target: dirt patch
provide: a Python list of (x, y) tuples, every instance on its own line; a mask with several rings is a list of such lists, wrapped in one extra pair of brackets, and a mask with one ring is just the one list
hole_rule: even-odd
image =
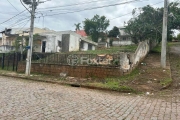
[(169, 72), (170, 74), (169, 64), (166, 69), (161, 68), (160, 65), (160, 54), (158, 53), (150, 53), (140, 64), (137, 69), (139, 71), (139, 75), (138, 75), (133, 79), (135, 80), (130, 80), (128, 85), (134, 89), (138, 91), (145, 92), (153, 92), (161, 90), (164, 86), (163, 82), (167, 79), (170, 79)]

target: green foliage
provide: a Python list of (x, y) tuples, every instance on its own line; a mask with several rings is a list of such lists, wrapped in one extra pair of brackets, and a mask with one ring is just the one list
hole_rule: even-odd
[(161, 53), (161, 45), (158, 45), (152, 49), (151, 52), (157, 53)]
[(166, 78), (162, 80), (161, 79), (160, 84), (163, 86), (167, 86), (171, 84), (172, 83), (172, 79), (170, 78)]
[(17, 53), (20, 47), (20, 43), (22, 39), (22, 37), (20, 36), (18, 36), (13, 44), (14, 48), (15, 46), (15, 50)]
[[(154, 8), (148, 5), (140, 9), (134, 9), (132, 13), (133, 13), (134, 17), (128, 21), (128, 25), (126, 27), (126, 31), (133, 39), (135, 43), (138, 43), (140, 41), (142, 41), (148, 39), (153, 40), (157, 40), (155, 39), (161, 40), (162, 32), (163, 12), (163, 8)], [(179, 3), (170, 3), (169, 6), (169, 10), (173, 16), (170, 16), (168, 19), (168, 40), (172, 40), (171, 39), (172, 29), (179, 29), (180, 21), (180, 8), (178, 7)], [(138, 13), (138, 14), (136, 17), (135, 15)]]
[(107, 20), (105, 16), (102, 16), (96, 15), (91, 19), (86, 18), (84, 22), (83, 20), (84, 28), (85, 32), (89, 35), (90, 35), (92, 39), (94, 42), (98, 42), (98, 38), (100, 37), (100, 33), (102, 33), (106, 30), (109, 25), (109, 20)]
[[(14, 47), (15, 45), (15, 50), (17, 53), (18, 49), (19, 51), (20, 45), (21, 40), (22, 42), (23, 36), (18, 36), (13, 44)], [(33, 34), (33, 40), (35, 41), (42, 38), (41, 37), (39, 34), (35, 34), (34, 36)], [(25, 40), (25, 46), (23, 47), (28, 46), (29, 36), (24, 36)], [(26, 49), (25, 52), (27, 51)], [(35, 44), (35, 43), (34, 42), (34, 44)]]
[(78, 29), (79, 31), (81, 27), (81, 23), (78, 23), (73, 25), (77, 28), (75, 28), (76, 32)]
[(107, 49), (99, 49), (95, 50), (81, 51), (80, 52), (78, 51), (71, 52), (74, 53), (79, 54), (77, 53), (84, 54), (82, 53), (87, 54), (116, 54), (120, 52), (133, 52), (137, 49), (137, 45), (126, 45), (128, 46), (115, 47), (111, 47)]
[(109, 41), (110, 46), (114, 45), (111, 43), (113, 43), (113, 39), (110, 39), (110, 43)]
[(108, 37), (115, 37), (115, 38), (120, 34), (119, 30), (115, 25), (112, 30), (109, 31)]

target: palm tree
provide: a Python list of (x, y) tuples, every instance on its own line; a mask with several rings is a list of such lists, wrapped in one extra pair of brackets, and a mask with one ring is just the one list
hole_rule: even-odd
[(81, 23), (76, 23), (78, 24), (74, 24), (76, 28), (75, 27), (76, 32), (78, 29), (79, 31), (81, 27)]

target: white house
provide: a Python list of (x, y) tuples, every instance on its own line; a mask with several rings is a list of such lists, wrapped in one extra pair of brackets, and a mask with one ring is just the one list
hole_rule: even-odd
[(134, 44), (132, 41), (132, 40), (131, 36), (127, 33), (125, 31), (125, 27), (119, 27), (119, 29), (120, 35), (118, 36), (119, 40), (114, 40), (112, 43), (113, 46), (117, 46), (126, 45), (130, 45)]
[(43, 36), (43, 39), (41, 39), (41, 45), (37, 45), (37, 47), (34, 47), (35, 52), (43, 52), (47, 53), (52, 52), (65, 52), (78, 51), (83, 50), (81, 51), (91, 50), (95, 50), (95, 48), (97, 45), (98, 44), (94, 42), (89, 40), (85, 37), (82, 37), (82, 36), (78, 34), (73, 31), (61, 31), (57, 32), (51, 32), (41, 33), (38, 35)]

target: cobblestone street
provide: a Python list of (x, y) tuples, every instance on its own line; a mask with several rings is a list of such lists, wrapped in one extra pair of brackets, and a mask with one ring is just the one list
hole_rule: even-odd
[(179, 95), (172, 95), (165, 97), (155, 97), (139, 95), (133, 95), (118, 93), (92, 90), (81, 88), (76, 88), (68, 86), (63, 86), (54, 84), (24, 80), (7, 77), (0, 76), (0, 120), (15, 120), (13, 119), (21, 120), (35, 120), (39, 119), (44, 120), (44, 119), (53, 120), (74, 120), (72, 119), (79, 120), (100, 120), (135, 120), (180, 120), (180, 104)]

